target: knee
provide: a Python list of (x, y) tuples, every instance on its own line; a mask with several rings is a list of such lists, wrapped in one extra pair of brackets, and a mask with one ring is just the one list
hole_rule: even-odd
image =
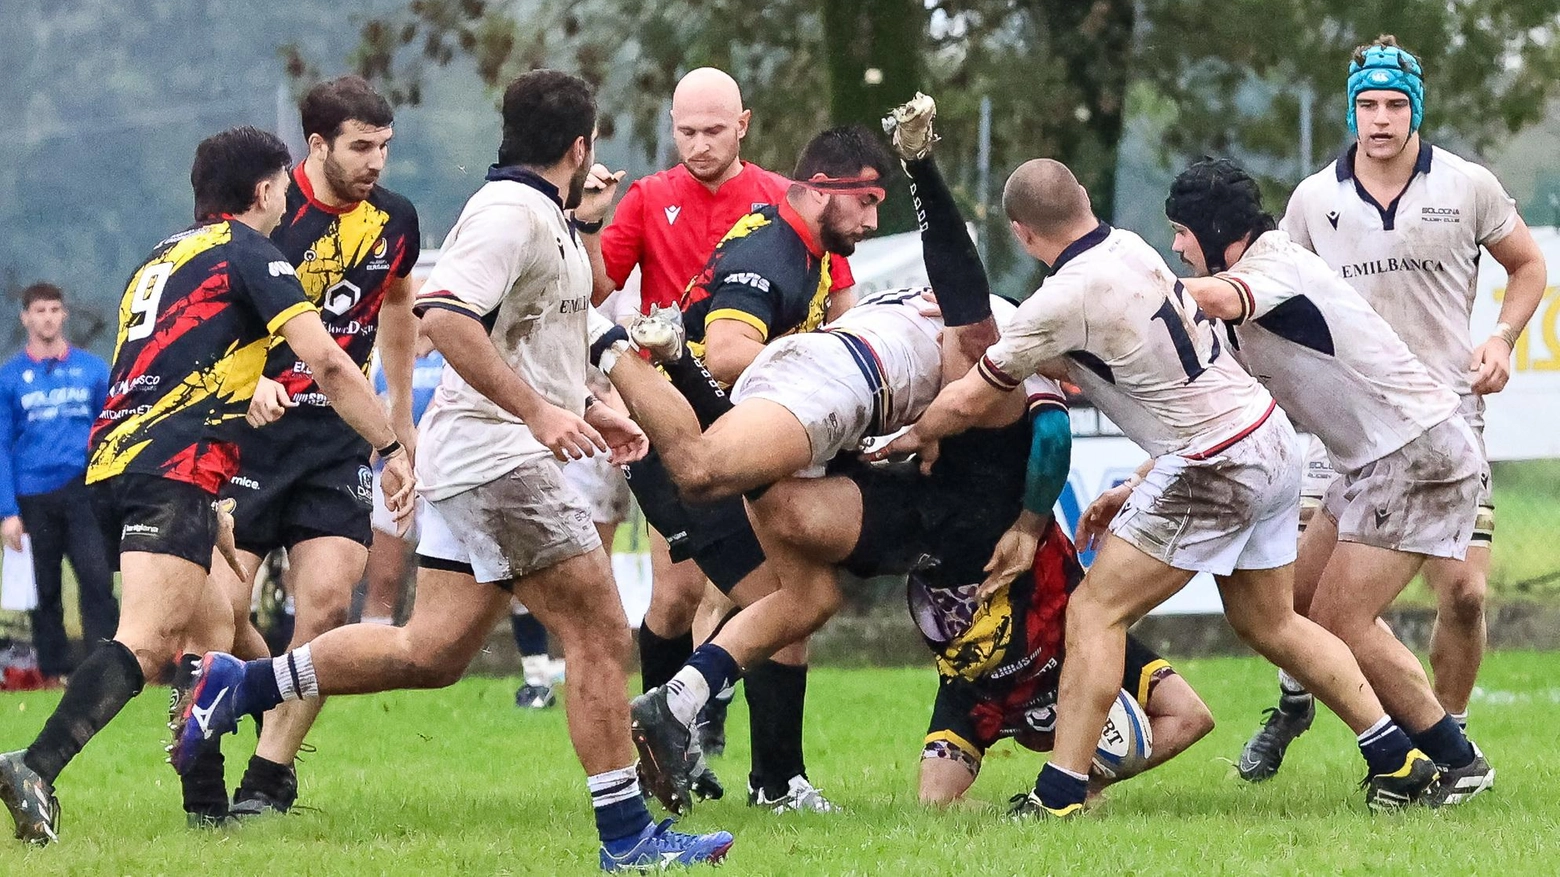
[(310, 641), (325, 633), (348, 623), (350, 614), (350, 604), (345, 601), (333, 601), (328, 603), (310, 605), (307, 610), (297, 614), (294, 635), (294, 644), (299, 645)]
[(1487, 583), (1484, 576), (1470, 570), (1464, 570), (1440, 584), (1438, 602), (1438, 612), (1456, 622), (1473, 624), (1483, 620), (1487, 593)]
[(610, 620), (597, 617), (575, 618), (557, 624), (548, 631), (558, 639), (566, 661), (570, 663), (572, 675), (574, 665), (582, 668), (599, 667), (623, 668), (627, 666), (632, 648), (632, 637), (626, 622), (621, 616)]
[(414, 653), (403, 667), (404, 677), (408, 688), (429, 689), (437, 689), (452, 686), (462, 678), (466, 669), (466, 663), (452, 654), (441, 651), (430, 651), (421, 653)]

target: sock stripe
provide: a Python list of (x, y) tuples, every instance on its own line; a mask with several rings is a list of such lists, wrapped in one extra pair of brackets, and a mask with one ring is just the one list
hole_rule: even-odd
[(292, 690), (296, 693), (301, 694), (301, 682), (293, 653), (289, 651), (286, 655), (287, 662), (287, 666), (290, 676)]

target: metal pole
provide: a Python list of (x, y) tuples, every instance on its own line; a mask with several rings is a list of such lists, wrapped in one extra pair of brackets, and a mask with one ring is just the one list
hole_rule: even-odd
[(1298, 160), (1302, 163), (1297, 179), (1303, 179), (1314, 170), (1313, 155), (1313, 117), (1315, 94), (1309, 83), (1302, 85), (1299, 92), (1299, 145)]
[(989, 96), (983, 96), (980, 103), (977, 161), (977, 212), (978, 226), (977, 245), (981, 260), (986, 261), (988, 256), (987, 245), (990, 235), (986, 220), (989, 210), (992, 121), (992, 103)]

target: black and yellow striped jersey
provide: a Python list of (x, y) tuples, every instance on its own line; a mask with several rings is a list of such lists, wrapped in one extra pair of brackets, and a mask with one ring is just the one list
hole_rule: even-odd
[(822, 248), (788, 202), (782, 199), (779, 205), (765, 205), (746, 215), (721, 239), (702, 272), (689, 285), (681, 302), (690, 345), (696, 355), (702, 355), (707, 324), (716, 320), (736, 319), (757, 329), (765, 342), (793, 332), (811, 331), (823, 325), (829, 305), (831, 254)]
[(231, 431), (241, 425), (266, 359), (271, 334), (295, 316), (315, 309), (296, 277), (292, 265), (266, 237), (241, 222), (226, 218), (192, 227), (161, 242), (130, 278), (119, 309), (119, 326), (108, 398), (91, 432), (88, 484), (131, 471), (192, 483), (213, 493), (238, 471), (238, 452)]
[[(420, 233), (417, 212), (408, 199), (382, 186), (375, 186), (367, 199), (345, 208), (335, 208), (318, 201), (302, 164), (294, 168), (283, 219), (270, 238), (294, 267), (307, 295), (320, 308), (325, 327), (366, 374), (377, 335), (378, 320), (386, 289), (394, 278), (407, 276), (418, 258)], [(284, 342), (277, 341), (269, 356), (264, 374), (282, 384), (302, 411), (311, 408), (329, 409), (329, 400), (318, 388), (309, 369)]]

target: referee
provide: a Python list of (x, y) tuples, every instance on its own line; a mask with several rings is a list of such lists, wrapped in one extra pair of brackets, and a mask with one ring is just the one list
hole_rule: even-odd
[(109, 366), (99, 357), (67, 344), (63, 329), (68, 314), (61, 289), (51, 283), (36, 283), (23, 290), (21, 319), (28, 336), (26, 347), (0, 368), (0, 527), (6, 545), (21, 551), (23, 534), (30, 536), (38, 598), (30, 619), (40, 672), (51, 683), (71, 672), (71, 665), (63, 617), (62, 564), (68, 554), (77, 579), (84, 639), (90, 645), (113, 637), (119, 617), (103, 535), (93, 514), (85, 482), (89, 431), (109, 392)]

